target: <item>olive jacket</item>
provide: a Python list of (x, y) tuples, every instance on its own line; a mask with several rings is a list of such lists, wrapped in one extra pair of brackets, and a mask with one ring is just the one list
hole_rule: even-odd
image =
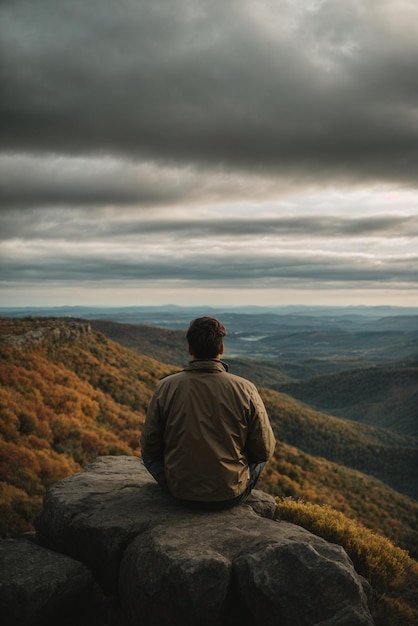
[(149, 406), (141, 438), (142, 449), (150, 459), (164, 459), (164, 468), (169, 490), (177, 498), (195, 501), (222, 501), (235, 498), (245, 491), (249, 477), (249, 463), (265, 462), (272, 456), (275, 446), (275, 439), (264, 404), (254, 384), (243, 378), (228, 372), (226, 364), (219, 360), (194, 360), (182, 371), (162, 379), (157, 385)]

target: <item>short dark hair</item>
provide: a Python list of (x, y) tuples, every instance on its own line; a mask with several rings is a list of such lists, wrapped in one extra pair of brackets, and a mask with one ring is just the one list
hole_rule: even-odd
[(214, 358), (220, 354), (224, 338), (226, 334), (226, 329), (222, 323), (214, 317), (208, 316), (202, 316), (190, 322), (186, 337), (190, 347), (191, 351), (195, 357), (201, 359), (208, 358)]

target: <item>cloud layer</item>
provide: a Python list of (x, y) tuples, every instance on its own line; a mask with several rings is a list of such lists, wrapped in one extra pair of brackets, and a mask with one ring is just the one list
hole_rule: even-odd
[(51, 281), (154, 281), (175, 280), (194, 286), (199, 283), (277, 288), (309, 284), (343, 287), (351, 285), (415, 291), (417, 286), (418, 82), (418, 5), (408, 0), (350, 1), (238, 0), (128, 0), (112, 1), (5, 0), (0, 7), (2, 153), (0, 157), (0, 277), (9, 297), (13, 284), (46, 284)]

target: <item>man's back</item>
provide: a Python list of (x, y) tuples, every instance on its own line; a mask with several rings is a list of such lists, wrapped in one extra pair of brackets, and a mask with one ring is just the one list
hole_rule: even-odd
[(244, 500), (254, 487), (265, 464), (274, 451), (275, 440), (265, 408), (256, 388), (250, 381), (228, 373), (227, 366), (219, 359), (225, 350), (223, 340), (227, 330), (216, 318), (204, 316), (191, 321), (187, 334), (188, 348), (192, 360), (183, 371), (159, 381), (149, 406), (141, 439), (143, 460), (150, 472), (163, 488), (167, 488), (173, 496), (184, 500), (220, 506), (233, 506)]
[(264, 406), (254, 385), (246, 379), (227, 373), (225, 365), (219, 360), (194, 360), (182, 371), (159, 382), (150, 406), (143, 441), (146, 454), (151, 456), (160, 454), (162, 450), (152, 449), (153, 427), (155, 431), (155, 441), (161, 441), (160, 433), (163, 428), (165, 472), (170, 492), (176, 497), (188, 500), (209, 501), (221, 501), (236, 498), (244, 491), (249, 479), (249, 460), (253, 462), (266, 461), (274, 449), (274, 439)]

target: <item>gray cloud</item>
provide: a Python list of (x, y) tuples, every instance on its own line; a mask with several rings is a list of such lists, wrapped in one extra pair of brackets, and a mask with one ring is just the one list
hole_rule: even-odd
[(38, 207), (82, 207), (82, 209), (106, 206), (157, 206), (161, 204), (174, 203), (178, 200), (187, 198), (192, 191), (184, 174), (180, 183), (176, 169), (159, 168), (147, 163), (136, 165), (130, 162), (108, 158), (95, 159), (73, 158), (57, 155), (38, 156), (30, 155), (3, 155), (0, 159), (0, 207), (22, 209)]
[(5, 154), (0, 157), (0, 210), (13, 208), (20, 210), (49, 207), (91, 209), (111, 206), (124, 208), (128, 206), (138, 209), (194, 203), (227, 201), (243, 198), (260, 200), (268, 195), (281, 194), (291, 188), (289, 182), (256, 172), (249, 176), (238, 171), (227, 173), (220, 168), (214, 168), (210, 171), (204, 170), (195, 164), (187, 166), (170, 163), (166, 165), (150, 161), (139, 162), (108, 156), (99, 158), (53, 154)]
[(68, 255), (54, 257), (49, 254), (36, 258), (32, 258), (30, 262), (18, 257), (9, 262), (3, 274), (3, 280), (19, 282), (34, 281), (79, 281), (95, 281), (106, 284), (112, 281), (121, 281), (122, 285), (132, 281), (151, 280), (156, 281), (177, 280), (206, 283), (220, 281), (225, 284), (244, 282), (248, 287), (279, 286), (283, 280), (310, 281), (336, 284), (354, 284), (378, 282), (380, 286), (402, 282), (416, 289), (418, 279), (417, 270), (418, 256), (390, 258), (385, 261), (373, 262), (360, 255), (354, 258), (346, 256), (310, 254), (298, 257), (289, 255), (274, 257), (264, 255), (247, 257), (231, 255), (221, 263), (216, 256), (207, 255), (166, 258), (155, 259), (137, 258), (117, 258), (109, 259), (107, 255), (85, 254), (75, 257)]
[(52, 0), (2, 2), (2, 40), (3, 66), (1, 117), (3, 121), (2, 141), (7, 150), (96, 154), (109, 153), (210, 166), (222, 164), (224, 168), (264, 169), (311, 178), (332, 176), (338, 179), (391, 179), (416, 184), (418, 168), (418, 130), (416, 122), (418, 40), (413, 35), (417, 10), (411, 5), (398, 14), (390, 11), (391, 2), (371, 3), (351, 0), (340, 6), (330, 0), (317, 3), (222, 1), (203, 2), (130, 0), (91, 2)]
[(110, 214), (98, 213), (90, 217), (84, 210), (32, 210), (21, 213), (10, 210), (3, 212), (3, 227), (0, 233), (0, 238), (5, 240), (13, 238), (50, 240), (83, 241), (130, 239), (135, 238), (164, 235), (173, 235), (177, 239), (186, 241), (190, 238), (236, 238), (250, 236), (254, 238), (269, 236), (300, 238), (384, 237), (388, 238), (405, 237), (418, 237), (418, 215), (410, 215), (382, 214), (369, 217), (348, 218), (339, 216), (320, 215), (307, 215), (294, 217), (254, 218), (216, 218), (162, 219), (143, 218), (132, 216), (128, 219), (121, 212)]

